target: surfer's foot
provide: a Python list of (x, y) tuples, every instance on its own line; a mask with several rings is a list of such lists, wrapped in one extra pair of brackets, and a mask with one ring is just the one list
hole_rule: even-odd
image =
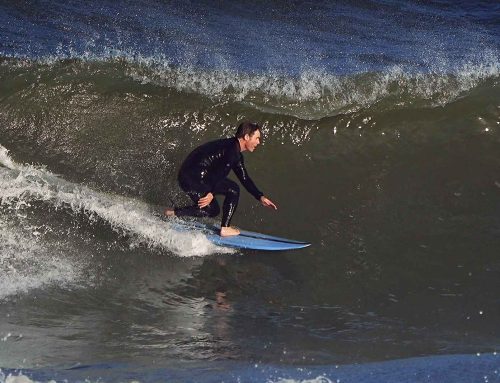
[(167, 208), (167, 209), (164, 210), (164, 215), (168, 217), (172, 217), (175, 216), (175, 210)]
[(230, 227), (221, 227), (220, 234), (222, 237), (231, 236), (235, 236), (240, 234), (240, 230), (234, 227)]

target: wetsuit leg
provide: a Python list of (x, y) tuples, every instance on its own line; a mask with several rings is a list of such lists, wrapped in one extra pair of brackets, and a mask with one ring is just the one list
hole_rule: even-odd
[[(211, 192), (215, 195), (224, 195), (223, 212), (221, 226), (229, 226), (233, 215), (236, 210), (238, 204), (240, 191), (239, 186), (233, 180), (225, 179), (215, 185), (214, 190)], [(185, 191), (193, 201), (194, 205), (177, 208), (175, 208), (175, 215), (179, 217), (185, 216), (202, 217), (214, 217), (218, 215), (220, 211), (219, 205), (215, 197), (208, 206), (202, 209), (198, 208), (198, 200), (207, 194), (194, 191)], [(185, 186), (183, 183), (183, 190)]]
[(198, 208), (198, 200), (207, 194), (194, 191), (187, 191), (188, 196), (192, 199), (194, 205), (176, 208), (174, 210), (176, 216), (181, 217), (185, 216), (200, 217), (214, 217), (218, 215), (220, 211), (220, 207), (215, 197), (209, 205), (202, 209)]
[(226, 178), (215, 185), (214, 189), (213, 194), (220, 194), (225, 196), (223, 204), (223, 213), (222, 217), (221, 226), (226, 227), (230, 225), (230, 222), (238, 205), (240, 190), (239, 186), (233, 181)]

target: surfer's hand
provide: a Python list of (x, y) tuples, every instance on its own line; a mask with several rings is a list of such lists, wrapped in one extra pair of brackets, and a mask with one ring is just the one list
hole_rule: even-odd
[(275, 210), (277, 210), (277, 206), (270, 200), (264, 196), (263, 195), (260, 199), (261, 204), (266, 207), (273, 208)]
[(198, 202), (198, 207), (201, 209), (209, 205), (212, 201), (214, 197), (212, 193), (209, 192), (206, 196), (199, 199)]

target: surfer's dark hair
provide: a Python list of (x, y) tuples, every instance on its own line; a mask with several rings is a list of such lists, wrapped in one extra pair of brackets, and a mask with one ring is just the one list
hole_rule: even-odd
[(261, 131), (261, 127), (259, 124), (250, 122), (242, 122), (238, 127), (235, 136), (237, 138), (244, 138), (247, 133), (250, 137), (251, 136), (255, 133), (254, 132), (258, 130)]

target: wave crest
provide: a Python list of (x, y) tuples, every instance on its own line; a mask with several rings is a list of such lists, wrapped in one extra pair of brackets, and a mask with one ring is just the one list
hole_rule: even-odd
[[(51, 76), (59, 81), (71, 81), (60, 75), (59, 71), (85, 73), (89, 76), (98, 73), (110, 76), (109, 81), (123, 81), (128, 78), (142, 85), (149, 84), (181, 93), (176, 96), (189, 99), (194, 94), (208, 98), (212, 103), (229, 102), (239, 102), (263, 112), (289, 115), (305, 119), (315, 119), (357, 111), (375, 106), (390, 109), (412, 106), (442, 106), (454, 101), (471, 90), (486, 83), (499, 81), (500, 63), (494, 51), (485, 53), (481, 61), (475, 61), (452, 69), (445, 63), (436, 63), (432, 71), (420, 72), (400, 66), (392, 66), (381, 72), (369, 72), (344, 75), (333, 74), (324, 70), (307, 68), (297, 75), (290, 75), (279, 73), (245, 73), (223, 68), (216, 70), (201, 69), (193, 66), (182, 66), (171, 64), (166, 57), (146, 57), (115, 52), (107, 56), (48, 57), (37, 61), (33, 65), (49, 66), (57, 72)], [(16, 59), (13, 64), (10, 59), (7, 66), (18, 67), (23, 60)]]

